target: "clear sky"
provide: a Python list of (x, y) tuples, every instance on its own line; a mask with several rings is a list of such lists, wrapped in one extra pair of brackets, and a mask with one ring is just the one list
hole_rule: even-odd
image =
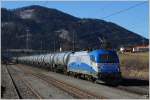
[[(91, 18), (102, 19), (105, 17), (107, 17), (103, 20), (113, 22), (129, 30), (134, 32), (147, 38), (149, 38), (148, 29), (149, 14), (148, 13), (148, 2), (146, 2), (131, 9), (127, 9), (137, 4), (142, 3), (142, 1), (122, 1), (124, 2), (118, 1), (75, 1), (52, 1), (5, 1), (5, 2), (3, 1), (1, 5), (1, 6), (5, 8), (12, 9), (26, 6), (33, 5), (39, 5), (44, 6), (50, 8), (54, 8), (72, 15), (77, 17), (84, 18)], [(115, 14), (109, 17), (108, 17), (105, 16), (108, 16), (119, 11), (123, 11), (121, 13)], [(128, 10), (123, 10), (126, 9)]]

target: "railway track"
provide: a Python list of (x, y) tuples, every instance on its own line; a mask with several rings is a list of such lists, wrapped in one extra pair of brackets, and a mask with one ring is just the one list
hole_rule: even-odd
[(147, 90), (143, 90), (140, 88), (136, 88), (132, 87), (134, 88), (130, 87), (132, 88), (128, 87), (130, 88), (124, 86), (120, 86), (116, 88), (122, 90), (127, 91), (133, 93), (135, 93), (141, 95), (141, 96), (144, 95), (148, 96), (149, 94)]
[(8, 68), (6, 64), (6, 69), (11, 79), (16, 91), (19, 98), (20, 99), (22, 99), (22, 97), (16, 84)]
[(31, 93), (33, 97), (37, 99), (42, 99), (43, 98), (37, 91), (32, 88), (31, 84), (22, 78), (21, 76), (17, 75), (17, 77), (11, 74), (11, 71), (14, 69), (9, 70), (11, 69), (6, 66), (6, 68), (8, 72), (8, 73), (10, 76), (14, 86), (16, 90), (19, 97), (19, 99), (25, 99), (26, 98), (20, 90), (19, 87), (15, 81), (14, 76), (17, 80), (21, 80), (23, 83), (23, 84), (27, 85), (24, 87), (26, 87), (30, 90), (27, 91), (25, 91), (29, 93), (30, 91), (30, 95)]
[[(24, 80), (23, 80), (26, 85), (37, 98), (38, 99), (43, 99), (43, 98), (37, 91), (33, 89), (30, 83)], [(21, 79), (21, 78), (20, 77), (20, 79)]]
[[(146, 98), (149, 97), (149, 85), (137, 86), (139, 85), (135, 86), (137, 85), (134, 86), (134, 85), (129, 86), (131, 85), (127, 86), (121, 85), (114, 87), (111, 86), (106, 84), (102, 84), (104, 85), (115, 89), (118, 89), (124, 91), (128, 91), (126, 92), (137, 94), (142, 96), (146, 96)], [(127, 83), (126, 82), (126, 84), (127, 84)], [(130, 84), (130, 83), (129, 82), (129, 84)], [(147, 84), (147, 83), (146, 82), (146, 84)]]
[[(118, 89), (124, 91), (126, 91), (130, 93), (134, 93), (142, 96), (144, 95), (149, 97), (149, 83), (147, 81), (144, 83), (140, 82), (142, 83), (139, 82), (139, 83), (135, 81), (134, 83), (130, 83), (129, 81), (129, 83), (125, 81), (123, 81), (120, 85), (116, 86), (111, 86), (103, 83), (101, 84), (112, 88)], [(127, 86), (122, 84), (122, 83), (129, 84)], [(138, 80), (141, 81), (146, 81), (144, 80)], [(140, 85), (135, 85), (137, 84), (142, 84)], [(130, 85), (131, 84), (133, 85)]]
[[(109, 97), (109, 96), (106, 97), (103, 93), (103, 95), (102, 97), (100, 93), (98, 96), (91, 92), (87, 92), (86, 90), (82, 89), (79, 88), (67, 83), (64, 81), (57, 80), (60, 78), (53, 78), (53, 75), (51, 76), (45, 74), (41, 72), (40, 73), (40, 69), (36, 69), (36, 67), (35, 70), (31, 69), (35, 67), (32, 67), (30, 65), (30, 67), (22, 65), (16, 65), (15, 68), (16, 66), (18, 70), (19, 67), (20, 71), (27, 73), (26, 74), (26, 75), (33, 76), (44, 81), (50, 85), (52, 85), (57, 88), (62, 90), (70, 95), (71, 95), (75, 98), (86, 99), (84, 98), (88, 99), (86, 98), (91, 99), (91, 98), (94, 99), (105, 99)], [(131, 87), (126, 86), (128, 87), (124, 86), (120, 86), (118, 87), (108, 87), (114, 89), (114, 90), (117, 89), (123, 91), (125, 91), (132, 94), (132, 93), (135, 94), (136, 94), (142, 97), (143, 98), (150, 98), (146, 95), (148, 94), (144, 94), (140, 93), (140, 90), (139, 93), (132, 91), (134, 90), (130, 91), (132, 89), (127, 89)], [(125, 87), (125, 89), (121, 88), (124, 87)]]
[(92, 99), (103, 99), (104, 97), (97, 96), (94, 94), (90, 93), (86, 91), (84, 91), (78, 88), (66, 83), (62, 81), (59, 81), (51, 77), (46, 77), (41, 74), (34, 74), (34, 76), (38, 77), (43, 80), (55, 86), (56, 87), (61, 89), (67, 92), (73, 96), (77, 98), (83, 99), (87, 98)]
[(47, 76), (41, 73), (30, 71), (32, 70), (28, 70), (20, 66), (18, 67), (27, 73), (34, 76), (39, 78), (48, 83), (51, 84), (56, 87), (68, 93), (74, 97), (76, 98), (83, 99), (106, 99), (106, 97), (100, 96), (98, 96), (93, 93), (88, 92), (72, 85), (65, 82), (61, 81), (49, 76)]

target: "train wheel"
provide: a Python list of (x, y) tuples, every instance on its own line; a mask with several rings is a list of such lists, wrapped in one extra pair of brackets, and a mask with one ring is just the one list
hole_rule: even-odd
[(96, 82), (96, 78), (92, 77), (91, 76), (91, 80), (94, 84)]
[(67, 67), (65, 67), (63, 72), (64, 72), (65, 75), (67, 75)]
[(50, 65), (52, 72), (54, 72), (54, 68), (53, 65)]
[(70, 72), (70, 74), (73, 78), (75, 76), (74, 73), (75, 72)]
[(77, 78), (77, 74), (78, 73), (74, 72), (74, 77)]
[(73, 75), (76, 79), (76, 74), (77, 73), (73, 72)]
[(57, 72), (57, 67), (54, 63), (54, 66), (53, 64), (54, 72)]
[(74, 77), (74, 73), (72, 72), (71, 71), (71, 76)]
[(46, 66), (46, 70), (47, 69), (50, 71), (52, 71), (52, 68), (48, 66)]
[(81, 79), (82, 74), (78, 74), (77, 78)]
[(87, 77), (84, 73), (83, 76), (84, 80), (87, 80)]
[(54, 72), (57, 72), (57, 70), (58, 69), (54, 68)]
[(76, 78), (79, 78), (79, 74), (77, 72), (76, 74)]
[(87, 75), (84, 74), (84, 80), (87, 80)]
[(70, 72), (67, 72), (67, 75), (70, 76)]
[(91, 81), (91, 79), (89, 75), (87, 77), (88, 82), (89, 81)]
[(52, 68), (51, 66), (51, 71), (54, 72), (53, 66)]

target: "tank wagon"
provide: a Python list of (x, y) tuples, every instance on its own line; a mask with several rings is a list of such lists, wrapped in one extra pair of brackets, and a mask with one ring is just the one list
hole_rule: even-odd
[(121, 73), (119, 63), (119, 59), (115, 51), (111, 50), (108, 50), (101, 49), (97, 50), (89, 51), (69, 52), (53, 53), (49, 54), (39, 55), (30, 56), (20, 57), (17, 58), (18, 61), (16, 62), (24, 64), (34, 65), (47, 68), (52, 71), (60, 71), (65, 73), (69, 75), (73, 75), (77, 77), (82, 77), (87, 78), (93, 81), (97, 80), (101, 80), (107, 82), (115, 83), (115, 84), (120, 82), (121, 78)]

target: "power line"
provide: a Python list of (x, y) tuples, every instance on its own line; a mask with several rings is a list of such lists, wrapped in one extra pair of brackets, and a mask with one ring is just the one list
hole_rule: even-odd
[(101, 19), (105, 19), (112, 16), (119, 14), (126, 11), (134, 8), (141, 5), (145, 4), (147, 2), (141, 2), (143, 3), (139, 3), (134, 5), (122, 10), (118, 11), (106, 16), (101, 18)]
[[(117, 15), (124, 12), (134, 8), (141, 5), (145, 4), (147, 2), (143, 2), (141, 3), (140, 1), (140, 3), (133, 5), (125, 9), (118, 11), (106, 16), (101, 18), (101, 19), (105, 19), (112, 16)], [(85, 37), (86, 37), (86, 36), (85, 35)], [(99, 39), (99, 38), (98, 37), (98, 39)]]

